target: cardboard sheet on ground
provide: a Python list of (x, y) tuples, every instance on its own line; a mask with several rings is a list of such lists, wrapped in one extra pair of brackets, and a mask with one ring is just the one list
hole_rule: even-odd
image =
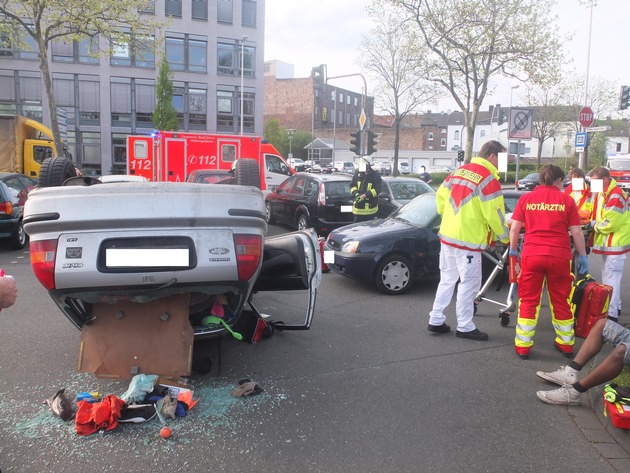
[(145, 304), (123, 301), (113, 304), (100, 303), (93, 306), (93, 314), (95, 318), (90, 325), (83, 325), (78, 365), (80, 372), (90, 372), (101, 378), (110, 377), (130, 380), (135, 374), (155, 374), (176, 379), (191, 372), (194, 333), (189, 321), (189, 295), (183, 294), (164, 298)]

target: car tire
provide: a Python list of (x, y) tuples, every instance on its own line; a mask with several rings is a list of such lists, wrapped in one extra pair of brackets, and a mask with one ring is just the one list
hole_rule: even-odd
[(73, 163), (68, 159), (64, 157), (51, 157), (53, 158), (48, 158), (43, 161), (40, 169), (38, 183), (39, 187), (54, 187), (63, 185), (64, 181), (73, 177), (77, 177), (77, 173)]
[(413, 276), (413, 271), (410, 263), (408, 259), (401, 255), (396, 254), (392, 254), (381, 259), (377, 267), (375, 274), (375, 282), (378, 289), (382, 292), (389, 295), (397, 295), (406, 292), (410, 287)]
[(12, 247), (17, 250), (23, 249), (25, 247), (28, 237), (24, 229), (22, 220), (20, 221), (19, 226), (12, 240)]
[(276, 219), (274, 218), (272, 209), (271, 204), (270, 202), (266, 202), (266, 211), (267, 223), (270, 224), (274, 224), (276, 223)]
[(303, 230), (307, 228), (310, 228), (311, 225), (310, 225), (308, 217), (303, 213), (302, 213), (298, 215), (298, 217), (296, 223), (298, 230)]
[(239, 158), (235, 163), (234, 174), (236, 185), (253, 186), (261, 190), (261, 184), (260, 173), (257, 160), (246, 158)]

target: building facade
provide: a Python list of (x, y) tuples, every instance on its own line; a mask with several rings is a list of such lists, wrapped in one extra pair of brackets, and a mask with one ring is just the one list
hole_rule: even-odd
[[(178, 114), (180, 130), (189, 131), (206, 131), (215, 133), (263, 135), (264, 0), (148, 0), (140, 13), (156, 20), (168, 20), (167, 27), (157, 35), (146, 35), (135, 49), (124, 43), (110, 48), (102, 38), (97, 40), (101, 49), (113, 51), (106, 57), (93, 55), (99, 49), (89, 41), (55, 42), (49, 46), (49, 60), (57, 106), (61, 114), (62, 131), (77, 166), (88, 173), (101, 175), (126, 172), (126, 137), (131, 134), (148, 134), (154, 131), (152, 116), (156, 99), (155, 87), (162, 55), (166, 57), (173, 75), (174, 94), (173, 101)], [(49, 125), (48, 104), (39, 67), (37, 45), (29, 39), (29, 47), (18, 47), (5, 41), (0, 43), (0, 113), (25, 115)]]

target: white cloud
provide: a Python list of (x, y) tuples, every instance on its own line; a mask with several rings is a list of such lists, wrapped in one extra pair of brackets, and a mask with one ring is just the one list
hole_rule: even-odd
[[(267, 0), (265, 18), (265, 60), (276, 59), (295, 65), (295, 77), (306, 77), (310, 75), (311, 67), (327, 63), (328, 76), (335, 76), (362, 72), (356, 61), (362, 34), (368, 34), (374, 23), (365, 10), (370, 0)], [(627, 57), (630, 46), (630, 29), (625, 24), (630, 16), (630, 0), (599, 0), (593, 9), (589, 74), (590, 79), (598, 77), (616, 81), (621, 85), (630, 85), (630, 62)], [(575, 35), (568, 48), (576, 74), (582, 75), (586, 73), (587, 52), (589, 41), (589, 8), (581, 5), (578, 0), (560, 0), (553, 10), (557, 15), (561, 32)], [(499, 81), (493, 96), (486, 98), (483, 108), (495, 103), (509, 104), (511, 82)], [(340, 86), (360, 92), (364, 82), (357, 78), (337, 82)], [(517, 92), (524, 91), (522, 86), (514, 95), (514, 106), (519, 98)], [(456, 108), (452, 101), (447, 101), (452, 109)]]

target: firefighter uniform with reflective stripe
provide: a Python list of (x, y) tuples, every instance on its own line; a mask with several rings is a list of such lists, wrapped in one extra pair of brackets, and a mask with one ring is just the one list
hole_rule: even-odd
[(440, 255), (440, 269), (441, 277), (428, 324), (438, 326), (445, 322), (444, 311), (451, 301), (456, 284), (459, 280), (456, 308), (458, 331), (469, 332), (476, 328), (472, 320), (474, 311), (474, 300), (481, 286), (481, 252), (497, 239), (504, 241), (508, 240), (508, 231), (506, 223), (503, 197), (497, 171), (494, 165), (485, 159), (476, 157), (467, 164), (452, 172), (445, 180), (436, 193), (437, 209), (442, 218), (440, 229), (441, 250)]
[(555, 343), (562, 352), (573, 353), (574, 338), (574, 318), (570, 308), (569, 299), (573, 278), (570, 267), (572, 255), (569, 233), (569, 226), (580, 226), (580, 219), (574, 199), (553, 185), (540, 185), (531, 192), (521, 197), (512, 215), (512, 220), (524, 223), (525, 232), (521, 254), (521, 271), (518, 278), (518, 320), (516, 329), (515, 344), (516, 354), (527, 355), (534, 344), (533, 340), (540, 310), (543, 287), (546, 283), (554, 330), (556, 334)]
[(594, 202), (593, 217), (594, 222), (592, 238), (592, 252), (603, 255), (602, 283), (609, 285), (614, 289), (609, 306), (609, 316), (616, 320), (621, 306), (621, 300), (620, 296), (622, 275), (627, 252), (630, 251), (630, 216), (628, 206), (628, 195), (617, 185), (615, 180), (611, 179), (608, 189), (603, 192), (595, 194)]
[[(381, 178), (378, 172), (374, 171), (368, 164), (366, 172), (357, 172), (353, 177), (351, 184), (351, 192), (354, 198), (353, 209), (353, 213), (355, 216), (355, 221), (360, 220), (369, 220), (376, 216), (378, 209), (378, 196), (381, 191)], [(365, 199), (361, 198), (365, 194)]]

